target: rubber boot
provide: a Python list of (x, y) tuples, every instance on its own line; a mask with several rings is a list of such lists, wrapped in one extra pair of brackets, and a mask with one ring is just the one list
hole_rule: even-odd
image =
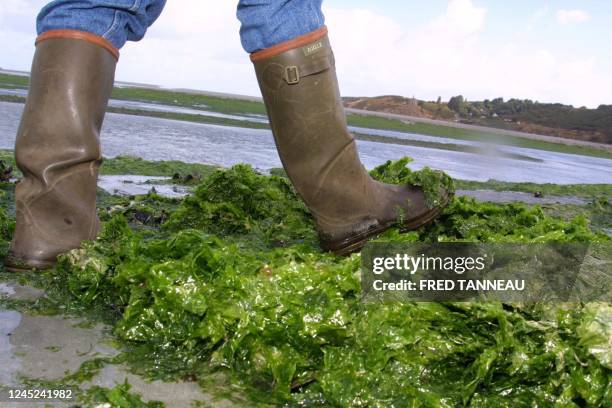
[(70, 30), (58, 30), (45, 33), (38, 38), (31, 74), (29, 92), (16, 140), (15, 151), (17, 165), (23, 175), (15, 189), (16, 211), (16, 227), (5, 264), (8, 270), (15, 271), (51, 268), (55, 263), (58, 255), (80, 246), (83, 241), (95, 239), (99, 226), (96, 208), (96, 185), (101, 156), (99, 133), (113, 85), (118, 52), (109, 42), (92, 34)]
[(398, 224), (404, 230), (416, 229), (432, 221), (449, 201), (449, 195), (442, 192), (440, 201), (427, 206), (423, 191), (416, 187), (383, 184), (372, 179), (360, 161), (353, 136), (348, 132), (346, 118), (340, 95), (335, 71), (334, 58), (327, 35), (327, 29), (323, 27), (316, 31), (251, 55), (280, 157), (286, 171), (296, 190), (308, 206), (315, 220), (322, 248), (343, 255), (360, 250), (368, 239)]

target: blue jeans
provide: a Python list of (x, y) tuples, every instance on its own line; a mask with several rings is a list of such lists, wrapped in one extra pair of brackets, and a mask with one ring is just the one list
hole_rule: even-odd
[[(55, 0), (44, 6), (37, 18), (37, 30), (39, 35), (47, 31), (59, 29), (70, 29), (90, 32), (106, 39), (119, 49), (128, 41), (137, 41), (143, 38), (147, 29), (160, 15), (167, 0)], [(324, 17), (321, 8), (322, 0), (240, 0), (238, 3), (237, 16), (241, 23), (240, 35), (243, 48), (250, 53), (276, 45), (320, 28), (324, 23)]]

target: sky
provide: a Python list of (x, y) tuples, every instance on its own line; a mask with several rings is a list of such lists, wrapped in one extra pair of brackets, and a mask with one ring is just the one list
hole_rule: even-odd
[[(591, 107), (612, 102), (612, 0), (430, 0), (426, 1), (406, 0), (325, 0), (323, 7), (335, 55), (341, 91), (344, 96), (371, 96), (392, 94), (429, 100), (447, 99), (460, 93), (469, 100), (493, 99), (497, 97), (529, 99), (542, 102), (554, 102)], [(156, 84), (168, 87), (197, 89), (259, 96), (259, 90), (248, 55), (241, 48), (238, 32), (239, 24), (235, 16), (236, 1), (202, 0), (169, 0), (163, 14), (149, 30), (144, 40), (126, 45), (122, 50), (116, 76), (117, 80)], [(46, 0), (0, 0), (0, 68), (28, 70), (34, 50), (35, 17)]]

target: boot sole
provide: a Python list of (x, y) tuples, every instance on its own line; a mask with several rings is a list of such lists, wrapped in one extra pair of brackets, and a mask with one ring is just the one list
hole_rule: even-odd
[(21, 259), (8, 255), (4, 262), (5, 270), (9, 272), (17, 273), (21, 273), (30, 272), (34, 270), (41, 271), (51, 269), (55, 264), (55, 262), (35, 260), (25, 260)]
[[(394, 221), (379, 225), (369, 230), (357, 235), (351, 237), (338, 243), (333, 243), (326, 245), (322, 245), (325, 250), (333, 252), (337, 255), (342, 256), (346, 256), (359, 251), (363, 248), (370, 238), (376, 236), (397, 225), (397, 221)], [(400, 233), (408, 232), (417, 229), (430, 223), (436, 218), (438, 217), (443, 210), (448, 204), (447, 202), (425, 214), (425, 216), (408, 222), (403, 224), (399, 227)]]

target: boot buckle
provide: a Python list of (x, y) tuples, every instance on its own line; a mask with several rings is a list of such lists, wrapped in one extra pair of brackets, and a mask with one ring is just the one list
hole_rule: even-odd
[(299, 70), (297, 66), (287, 66), (285, 69), (285, 78), (286, 82), (290, 85), (293, 85), (299, 83), (300, 79), (300, 77)]

